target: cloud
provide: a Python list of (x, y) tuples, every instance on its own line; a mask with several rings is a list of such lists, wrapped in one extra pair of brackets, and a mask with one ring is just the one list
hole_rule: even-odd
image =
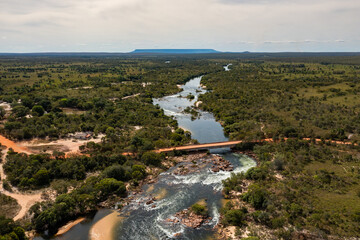
[[(360, 8), (360, 1), (355, 0), (213, 0), (77, 0), (0, 0), (0, 35), (8, 36), (0, 46), (0, 52), (9, 51), (52, 51), (63, 50), (74, 51), (78, 50), (91, 51), (129, 51), (135, 48), (171, 47), (176, 48), (216, 48), (220, 50), (235, 51), (250, 50), (254, 51), (275, 50), (287, 51), (300, 49), (306, 51), (321, 46), (327, 49), (337, 51), (351, 49), (360, 50), (360, 33), (357, 29), (360, 22), (360, 16), (356, 10)], [(87, 43), (81, 46), (77, 43)]]

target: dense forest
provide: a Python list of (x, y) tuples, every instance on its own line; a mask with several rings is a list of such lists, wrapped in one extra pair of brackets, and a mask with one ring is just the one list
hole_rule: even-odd
[[(91, 133), (94, 137), (101, 136), (102, 140), (96, 143), (91, 141), (80, 147), (82, 155), (66, 155), (60, 151), (49, 153), (25, 154), (9, 149), (3, 157), (3, 168), (8, 178), (2, 181), (4, 189), (24, 191), (50, 189), (55, 192), (55, 198), (47, 198), (31, 207), (27, 218), (16, 222), (11, 220), (19, 207), (14, 199), (0, 194), (0, 210), (6, 216), (0, 216), (0, 239), (25, 239), (24, 230), (52, 234), (68, 221), (92, 212), (107, 201), (114, 202), (126, 196), (129, 189), (135, 189), (143, 180), (154, 172), (164, 171), (175, 152), (168, 155), (154, 153), (153, 149), (195, 143), (191, 133), (180, 128), (174, 119), (165, 115), (163, 110), (152, 104), (152, 99), (179, 92), (179, 86), (194, 77), (204, 75), (201, 83), (207, 87), (207, 93), (200, 96), (199, 108), (213, 113), (230, 139), (248, 142), (236, 147), (240, 151), (251, 151), (259, 162), (256, 167), (225, 180), (223, 193), (228, 202), (222, 210), (221, 225), (226, 226), (236, 226), (238, 236), (250, 229), (252, 239), (300, 239), (304, 230), (315, 239), (333, 237), (340, 239), (344, 237), (360, 237), (360, 160), (358, 142), (360, 138), (360, 56), (298, 56), (215, 54), (209, 55), (125, 57), (119, 56), (0, 56), (0, 134), (15, 141), (35, 140), (48, 141), (66, 138), (77, 132)], [(350, 146), (338, 146), (324, 142), (329, 139), (352, 142)], [(251, 141), (271, 138), (276, 141), (255, 145)], [(223, 71), (223, 66), (231, 62), (230, 71)], [(195, 108), (186, 111), (197, 113)], [(316, 143), (315, 138), (324, 140)], [(302, 139), (311, 138), (311, 142)]]

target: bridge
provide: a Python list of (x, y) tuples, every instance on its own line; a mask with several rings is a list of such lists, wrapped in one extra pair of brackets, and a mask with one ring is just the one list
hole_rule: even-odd
[(166, 148), (156, 150), (157, 153), (167, 152), (171, 152), (175, 150), (178, 151), (195, 151), (211, 149), (218, 148), (233, 147), (240, 143), (244, 142), (240, 140), (241, 141), (234, 141), (218, 142), (202, 144), (190, 145), (186, 146), (182, 146)]
[[(239, 144), (245, 141), (240, 140), (238, 141), (231, 141), (219, 142), (200, 144), (189, 145), (185, 146), (181, 146), (166, 148), (155, 150), (155, 152), (160, 153), (165, 152), (163, 153), (170, 152), (171, 152), (175, 150), (180, 151), (197, 151), (217, 148), (234, 147), (238, 144)], [(360, 146), (356, 143), (348, 142), (344, 141), (328, 140), (324, 140), (324, 142), (325, 142), (338, 145), (349, 145)], [(274, 142), (274, 140), (270, 138), (266, 139), (250, 141), (253, 143), (272, 142)], [(312, 139), (317, 143), (323, 142), (323, 140), (319, 139)], [(311, 140), (310, 138), (302, 138), (302, 140), (308, 141), (312, 141)], [(284, 141), (286, 141), (290, 138), (283, 138)]]

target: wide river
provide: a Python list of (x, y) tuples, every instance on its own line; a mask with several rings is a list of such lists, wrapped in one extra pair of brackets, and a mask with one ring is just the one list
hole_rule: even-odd
[[(143, 193), (134, 196), (134, 200), (127, 206), (122, 209), (118, 218), (112, 219), (115, 223), (111, 239), (123, 240), (171, 239), (176, 234), (181, 234), (180, 239), (211, 239), (214, 233), (213, 229), (217, 224), (219, 220), (219, 210), (222, 205), (222, 181), (230, 176), (230, 172), (226, 172), (222, 171), (215, 173), (210, 170), (211, 165), (204, 166), (198, 171), (183, 176), (173, 174), (173, 172), (183, 165), (190, 163), (181, 163), (176, 166), (161, 174), (157, 183), (145, 185), (143, 188)], [(178, 122), (179, 126), (191, 132), (192, 138), (196, 139), (201, 143), (208, 143), (213, 142), (226, 141), (227, 137), (224, 135), (222, 126), (217, 122), (211, 113), (200, 111), (200, 115), (197, 119), (193, 120), (190, 114), (185, 114), (183, 111), (186, 107), (193, 106), (197, 100), (199, 95), (207, 91), (200, 86), (201, 77), (192, 79), (182, 86), (183, 91), (177, 94), (157, 99), (153, 99), (154, 105), (158, 104), (164, 111), (166, 115), (174, 117)], [(188, 228), (179, 223), (175, 224), (167, 222), (166, 219), (173, 218), (176, 213), (187, 208), (202, 199), (206, 199), (209, 213), (212, 218), (210, 222), (197, 229)], [(71, 240), (102, 239), (100, 236), (95, 236), (90, 234), (92, 226), (111, 212), (108, 210), (101, 210), (96, 214), (94, 218), (77, 225), (68, 232), (57, 239)], [(233, 153), (228, 149), (216, 149), (211, 151), (222, 156), (233, 164), (235, 173), (244, 171), (256, 165), (255, 161), (248, 156), (239, 154)], [(159, 200), (152, 204), (145, 204), (152, 196), (156, 196)], [(190, 100), (185, 97), (190, 94), (195, 95), (194, 99)], [(229, 64), (224, 70), (229, 70)]]

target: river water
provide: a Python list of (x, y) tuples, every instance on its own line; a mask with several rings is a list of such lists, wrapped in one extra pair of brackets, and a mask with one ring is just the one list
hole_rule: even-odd
[[(229, 177), (231, 173), (222, 171), (215, 173), (210, 170), (212, 164), (204, 164), (199, 170), (183, 176), (173, 174), (181, 165), (191, 164), (188, 162), (178, 164), (160, 175), (157, 183), (145, 185), (143, 188), (143, 193), (137, 195), (131, 203), (123, 208), (120, 214), (122, 216), (116, 224), (114, 231), (114, 239), (119, 240), (127, 240), (168, 239), (174, 238), (174, 234), (181, 234), (181, 239), (211, 239), (214, 233), (213, 229), (217, 224), (219, 220), (219, 210), (222, 205), (222, 197), (221, 192), (223, 180)], [(179, 126), (191, 132), (192, 138), (197, 139), (200, 143), (204, 143), (226, 141), (227, 137), (224, 135), (222, 126), (217, 122), (211, 113), (200, 111), (199, 117), (195, 119), (189, 114), (183, 112), (185, 108), (193, 106), (198, 100), (198, 96), (206, 92), (200, 85), (201, 77), (197, 77), (189, 81), (182, 87), (183, 91), (177, 94), (157, 99), (153, 99), (154, 105), (158, 104), (164, 111), (166, 115), (174, 117), (178, 122)], [(176, 213), (189, 207), (193, 204), (205, 198), (209, 211), (209, 215), (213, 218), (210, 222), (197, 229), (188, 228), (181, 224), (176, 224), (170, 223), (165, 220), (173, 218)], [(244, 171), (256, 165), (255, 161), (248, 156), (239, 154), (233, 153), (228, 149), (215, 149), (210, 152), (217, 154), (228, 160), (233, 164), (235, 173)], [(76, 226), (60, 238), (65, 240), (80, 239), (89, 239), (89, 230), (94, 223), (100, 218), (99, 214), (103, 216), (106, 213), (104, 209), (98, 213), (93, 220)], [(159, 199), (152, 204), (145, 203), (154, 196)], [(190, 93), (195, 97), (192, 101), (186, 98)], [(201, 160), (197, 164), (202, 164)]]

